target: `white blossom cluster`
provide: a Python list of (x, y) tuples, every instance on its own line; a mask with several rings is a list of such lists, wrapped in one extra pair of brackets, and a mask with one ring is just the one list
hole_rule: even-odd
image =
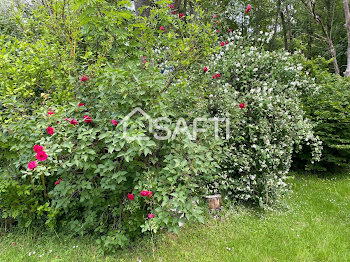
[[(311, 146), (314, 160), (319, 160), (322, 148), (321, 142), (313, 133), (313, 126), (305, 116), (301, 103), (301, 95), (306, 92), (317, 92), (318, 88), (314, 80), (305, 73), (303, 65), (295, 61), (299, 54), (293, 56), (286, 52), (269, 52), (257, 47), (242, 44), (244, 40), (238, 32), (233, 32), (225, 46), (211, 58), (209, 66), (211, 72), (219, 72), (223, 77), (212, 82), (213, 93), (209, 96), (212, 107), (216, 107), (217, 117), (230, 117), (231, 138), (226, 144), (224, 166), (219, 179), (209, 188), (212, 193), (226, 192), (229, 197), (237, 200), (252, 201), (262, 205), (269, 204), (278, 199), (289, 189), (285, 181), (292, 163), (292, 155), (294, 151), (299, 150), (301, 145), (305, 144)], [(245, 103), (245, 108), (238, 107), (240, 103)]]

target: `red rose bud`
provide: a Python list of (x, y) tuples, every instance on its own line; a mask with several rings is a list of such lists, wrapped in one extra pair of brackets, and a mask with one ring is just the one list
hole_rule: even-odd
[(86, 76), (84, 75), (83, 75), (80, 80), (80, 81), (84, 82), (90, 79)]
[(179, 13), (179, 18), (181, 18), (185, 15), (183, 13)]
[(48, 115), (53, 115), (54, 114), (53, 110), (49, 110), (48, 113)]
[(225, 42), (221, 42), (221, 46), (224, 46), (225, 44)]
[(134, 195), (132, 194), (128, 194), (127, 196), (129, 200), (134, 200)]
[(35, 145), (33, 149), (36, 153), (43, 151), (43, 146)]
[(118, 122), (115, 120), (111, 120), (111, 123), (116, 126), (118, 125)]
[(84, 120), (85, 123), (91, 123), (92, 121), (91, 117), (87, 116), (86, 116)]
[(78, 121), (76, 119), (72, 119), (71, 118), (70, 123), (74, 125), (74, 126), (78, 124)]
[(208, 68), (206, 67), (204, 67), (203, 71), (206, 72), (208, 71)]
[(43, 151), (41, 151), (37, 153), (36, 156), (37, 160), (40, 161), (44, 161), (48, 158), (47, 154)]
[(83, 103), (79, 103), (78, 105), (79, 107), (84, 106), (86, 105)]
[(35, 168), (36, 166), (37, 168), (37, 162), (36, 161), (32, 161), (28, 163), (28, 168), (31, 170)]
[(247, 14), (251, 11), (252, 7), (249, 3), (245, 11)]
[(60, 178), (61, 179), (58, 179), (55, 183), (55, 185), (57, 185), (62, 181), (64, 180)]
[(245, 103), (242, 103), (238, 106), (242, 109), (245, 108)]
[(47, 132), (49, 135), (53, 135), (54, 131), (55, 130), (51, 127), (47, 127)]
[(164, 31), (164, 27), (162, 26), (161, 25), (159, 29), (162, 31)]

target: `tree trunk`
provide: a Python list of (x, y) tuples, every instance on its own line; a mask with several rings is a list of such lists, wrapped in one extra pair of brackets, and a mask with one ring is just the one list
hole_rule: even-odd
[(287, 3), (286, 7), (287, 21), (288, 26), (289, 40), (290, 40), (289, 43), (289, 50), (292, 55), (294, 53), (293, 40), (292, 28), (291, 23), (291, 19), (289, 10), (289, 6)]
[(310, 59), (311, 59), (312, 55), (312, 49), (313, 33), (311, 19), (309, 16), (308, 21), (308, 45), (307, 58)]
[(335, 73), (339, 75), (340, 73), (339, 67), (337, 61), (336, 51), (334, 47), (333, 42), (330, 36), (330, 34), (332, 30), (332, 23), (330, 24), (331, 28), (327, 29), (323, 22), (321, 18), (317, 13), (316, 15), (315, 6), (315, 2), (311, 0), (308, 0), (307, 4), (305, 3), (304, 3), (307, 8), (317, 24), (319, 24), (322, 30), (324, 36), (320, 37), (323, 41), (327, 43), (330, 52), (333, 59), (334, 69)]
[(281, 0), (277, 0), (276, 13), (273, 35), (272, 39), (271, 40), (270, 45), (271, 49), (275, 48), (275, 41), (277, 33), (278, 23), (279, 13), (280, 15)]
[[(150, 11), (148, 7), (150, 6), (150, 0), (136, 0), (134, 1), (136, 13), (137, 17), (138, 16), (148, 17), (150, 13)], [(144, 7), (146, 6), (146, 8), (143, 9), (141, 13), (141, 10)]]
[(288, 45), (287, 32), (285, 20), (283, 11), (281, 11), (280, 16), (281, 16), (281, 20), (283, 29), (283, 33), (284, 39), (285, 50), (288, 51)]
[(332, 40), (329, 38), (327, 38), (327, 40), (330, 50), (331, 54), (333, 58), (333, 61), (335, 73), (339, 75), (340, 73), (339, 67), (338, 67), (336, 51), (333, 44)]
[(343, 0), (343, 3), (345, 15), (346, 24), (345, 24), (347, 31), (348, 42), (347, 53), (347, 67), (345, 73), (344, 71), (344, 76), (349, 77), (350, 75), (350, 16), (348, 0)]

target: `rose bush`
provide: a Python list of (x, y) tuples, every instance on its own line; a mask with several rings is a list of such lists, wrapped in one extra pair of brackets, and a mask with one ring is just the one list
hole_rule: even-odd
[[(51, 31), (54, 27), (50, 11), (60, 13), (62, 6), (51, 6), (49, 10), (42, 7), (30, 17), (26, 17), (25, 28), (40, 31), (37, 36), (26, 35), (25, 39), (3, 39), (3, 46), (10, 47), (13, 40), (20, 46), (31, 40), (33, 46), (52, 41), (57, 48), (51, 55), (53, 60), (62, 58), (60, 66), (51, 72), (51, 78), (44, 82), (34, 82), (36, 76), (31, 68), (22, 71), (21, 79), (18, 75), (7, 76), (2, 70), (3, 82), (8, 77), (21, 84), (22, 78), (26, 78), (34, 84), (21, 85), (17, 92), (3, 87), (6, 95), (2, 101), (1, 122), (1, 182), (4, 192), (19, 184), (18, 190), (26, 187), (26, 197), (32, 201), (23, 201), (22, 194), (18, 194), (17, 205), (8, 205), (15, 194), (1, 193), (0, 206), (2, 215), (16, 219), (20, 226), (44, 224), (56, 230), (69, 230), (77, 234), (94, 234), (105, 251), (124, 246), (143, 232), (157, 232), (161, 227), (176, 232), (181, 221), (196, 219), (202, 221), (203, 207), (198, 205), (200, 197), (205, 193), (201, 186), (206, 177), (212, 176), (218, 167), (216, 153), (220, 151), (219, 143), (213, 140), (208, 133), (201, 133), (199, 141), (192, 141), (182, 133), (173, 139), (157, 140), (151, 136), (150, 140), (130, 141), (123, 139), (123, 126), (119, 123), (136, 107), (140, 107), (152, 117), (177, 118), (181, 113), (168, 105), (169, 99), (168, 90), (181, 86), (181, 78), (202, 66), (201, 61), (214, 51), (213, 42), (214, 36), (209, 25), (200, 24), (195, 16), (184, 18), (183, 14), (173, 14), (166, 5), (168, 1), (159, 1), (157, 8), (152, 9), (148, 21), (136, 17), (126, 9), (123, 1), (112, 3), (104, 1), (103, 8), (97, 3), (76, 4), (75, 8), (65, 14), (66, 23), (60, 24), (62, 32)], [(138, 115), (128, 121), (128, 135), (152, 135), (144, 128), (147, 120)], [(29, 59), (25, 53), (15, 59), (7, 62), (13, 69), (18, 61)], [(179, 94), (179, 99), (196, 99), (197, 92)], [(163, 63), (174, 69), (171, 74), (162, 72)], [(157, 30), (160, 18), (164, 27), (162, 35)], [(64, 87), (54, 88), (60, 83), (69, 83), (69, 88)], [(44, 49), (29, 54), (37, 53), (39, 61)], [(176, 121), (168, 127), (175, 128)], [(61, 42), (63, 36), (69, 42)], [(19, 97), (13, 96), (13, 92), (19, 93)], [(104, 15), (94, 17), (91, 13)], [(12, 54), (4, 49), (6, 54)]]

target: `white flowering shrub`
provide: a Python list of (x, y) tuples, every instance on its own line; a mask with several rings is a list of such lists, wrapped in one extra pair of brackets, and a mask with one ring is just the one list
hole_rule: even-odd
[(268, 52), (263, 49), (247, 45), (248, 40), (243, 38), (237, 33), (233, 32), (229, 39), (223, 39), (220, 43), (222, 50), (213, 56), (208, 66), (212, 81), (208, 82), (210, 87), (209, 106), (212, 115), (219, 118), (231, 118), (230, 129), (231, 137), (225, 144), (224, 149), (225, 153), (222, 159), (222, 170), (208, 187), (211, 192), (220, 192), (233, 199), (254, 202), (262, 205), (274, 203), (288, 188), (285, 179), (291, 165), (293, 152), (300, 149), (301, 144), (306, 143), (313, 148), (312, 156), (314, 160), (319, 160), (322, 148), (319, 139), (314, 135), (312, 124), (305, 116), (301, 103), (301, 97), (304, 92), (313, 93), (317, 88), (313, 79), (301, 71), (303, 67), (296, 62), (297, 57), (293, 57), (284, 52)]

